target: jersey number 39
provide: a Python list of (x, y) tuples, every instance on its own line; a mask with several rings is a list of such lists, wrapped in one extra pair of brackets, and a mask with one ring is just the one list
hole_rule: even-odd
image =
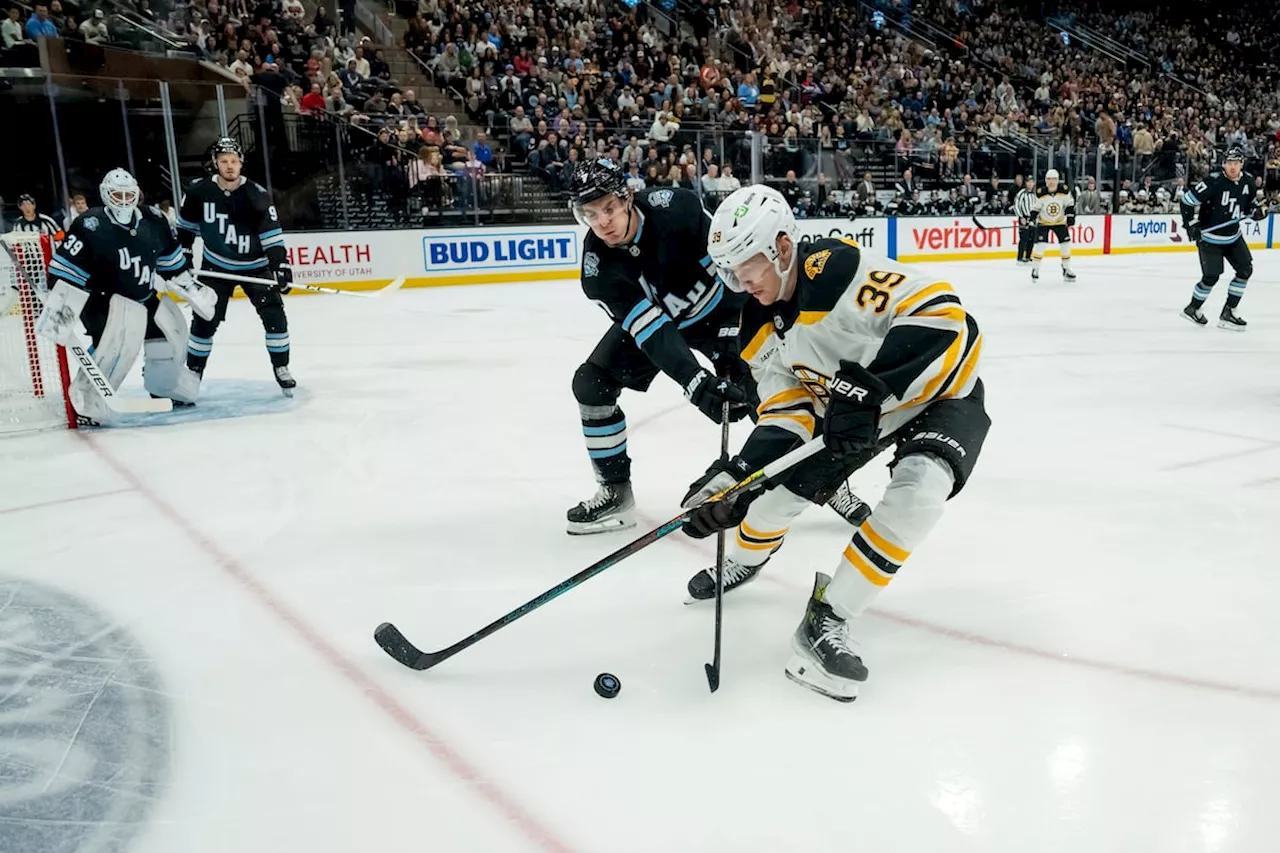
[(906, 277), (903, 273), (874, 270), (868, 273), (868, 282), (863, 284), (858, 291), (855, 298), (859, 307), (864, 309), (873, 304), (875, 313), (882, 313), (887, 309), (891, 295), (889, 291), (903, 282)]

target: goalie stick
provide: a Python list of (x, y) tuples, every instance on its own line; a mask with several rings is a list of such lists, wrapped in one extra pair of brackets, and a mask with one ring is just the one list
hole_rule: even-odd
[[(424, 652), (410, 642), (396, 626), (389, 622), (382, 623), (374, 630), (374, 639), (387, 654), (406, 667), (417, 670), (425, 670), (433, 667), (553, 600), (680, 528), (691, 510), (686, 511), (643, 535), (449, 647), (433, 652)], [(737, 483), (708, 498), (706, 502), (719, 500), (742, 491), (762, 488), (764, 483), (825, 448), (824, 438), (817, 437), (751, 474)]]
[[(387, 285), (371, 293), (323, 287), (295, 282), (291, 283), (290, 287), (316, 292), (348, 296), (365, 299), (377, 299), (390, 292), (401, 289), (406, 280), (403, 276), (394, 280)], [(198, 277), (211, 277), (244, 283), (274, 286), (274, 282), (267, 279), (203, 269), (194, 271)]]

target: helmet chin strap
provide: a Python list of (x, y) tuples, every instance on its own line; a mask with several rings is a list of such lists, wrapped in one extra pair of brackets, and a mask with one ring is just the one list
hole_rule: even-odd
[(790, 298), (794, 290), (794, 282), (790, 276), (795, 268), (798, 255), (794, 240), (792, 240), (791, 258), (785, 270), (781, 267), (781, 252), (773, 261), (773, 266), (780, 278), (779, 300), (786, 301)]

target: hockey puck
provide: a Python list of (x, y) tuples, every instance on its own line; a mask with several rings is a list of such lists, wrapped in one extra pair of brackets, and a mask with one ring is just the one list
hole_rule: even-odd
[(620, 680), (614, 675), (607, 673), (601, 673), (596, 678), (593, 686), (596, 693), (604, 698), (610, 699), (616, 697), (620, 691), (621, 687)]

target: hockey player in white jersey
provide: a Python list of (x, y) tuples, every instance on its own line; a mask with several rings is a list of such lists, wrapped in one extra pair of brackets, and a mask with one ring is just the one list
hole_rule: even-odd
[[(714, 464), (690, 488), (683, 505), (690, 508), (813, 437), (823, 435), (827, 446), (762, 493), (697, 505), (683, 527), (695, 539), (736, 528), (726, 549), (725, 591), (752, 580), (782, 543), (794, 519), (881, 452), (894, 446), (890, 482), (881, 501), (859, 528), (829, 574), (819, 571), (804, 616), (792, 639), (793, 653), (784, 671), (790, 679), (839, 701), (853, 701), (868, 671), (849, 634), (849, 624), (869, 606), (937, 523), (947, 501), (961, 491), (974, 467), (990, 425), (978, 368), (983, 336), (949, 283), (863, 250), (854, 241), (822, 239), (800, 248), (793, 214), (779, 191), (756, 185), (733, 192), (718, 208), (709, 230), (708, 251), (729, 285), (753, 296), (743, 310), (740, 338), (743, 359), (751, 366), (761, 401), (758, 423), (730, 466)], [(689, 586), (705, 586), (706, 578), (695, 575)]]

